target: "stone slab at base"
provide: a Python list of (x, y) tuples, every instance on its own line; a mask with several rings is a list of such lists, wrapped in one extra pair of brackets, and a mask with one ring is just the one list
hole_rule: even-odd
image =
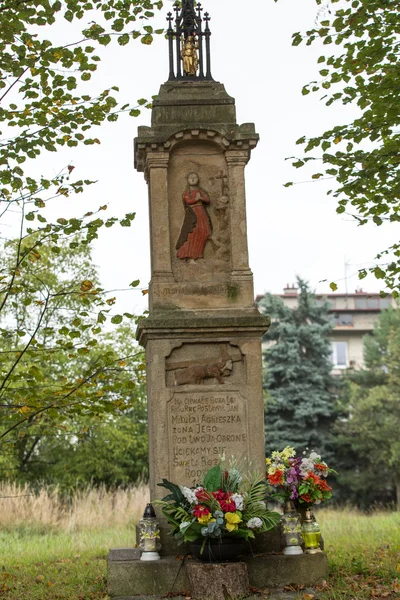
[[(164, 596), (170, 592), (186, 594), (189, 589), (189, 582), (184, 564), (182, 567), (182, 561), (174, 557), (163, 558), (159, 561), (148, 563), (137, 560), (114, 560), (108, 556), (108, 592), (112, 600), (138, 600), (138, 596)], [(282, 588), (289, 585), (297, 585), (312, 586), (320, 583), (328, 577), (328, 567), (326, 554), (322, 552), (314, 555), (286, 556), (277, 554), (261, 555), (244, 559), (248, 568), (250, 586), (260, 589)]]
[(226, 600), (226, 598), (232, 598), (232, 600), (237, 600), (245, 598), (249, 595), (249, 585), (247, 565), (243, 562), (219, 563), (208, 563), (197, 561), (188, 561), (186, 565), (186, 569), (189, 581), (191, 596), (194, 600)]

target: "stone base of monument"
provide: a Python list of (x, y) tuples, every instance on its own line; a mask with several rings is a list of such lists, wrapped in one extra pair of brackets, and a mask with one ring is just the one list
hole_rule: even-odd
[[(125, 551), (119, 555), (117, 550), (112, 550), (108, 558), (108, 592), (112, 600), (138, 600), (138, 597), (153, 596), (164, 596), (172, 592), (183, 596), (196, 595), (191, 589), (191, 583), (189, 573), (208, 565), (192, 559), (183, 561), (181, 557), (164, 557), (160, 560), (155, 562), (143, 562), (137, 559), (137, 553), (129, 557), (129, 552)], [(286, 586), (315, 586), (327, 578), (328, 570), (326, 554), (322, 552), (314, 555), (305, 554), (297, 556), (285, 556), (281, 554), (267, 554), (244, 557), (241, 563), (229, 563), (229, 569), (238, 564), (247, 566), (248, 581), (250, 586), (259, 590), (282, 588)], [(215, 564), (211, 566), (217, 567), (222, 565)], [(209, 593), (206, 600), (211, 600)], [(192, 586), (194, 581), (192, 576)]]
[(247, 565), (243, 562), (237, 562), (221, 564), (205, 563), (197, 561), (189, 561), (186, 566), (186, 571), (189, 582), (189, 589), (191, 596), (194, 600), (220, 600), (246, 598), (250, 594), (249, 590), (250, 586), (249, 582)]

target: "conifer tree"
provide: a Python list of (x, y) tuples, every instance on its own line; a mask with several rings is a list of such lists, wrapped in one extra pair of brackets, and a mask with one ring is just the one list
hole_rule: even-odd
[(267, 454), (274, 450), (281, 450), (287, 445), (293, 446), (300, 453), (307, 448), (323, 453), (324, 459), (333, 453), (329, 442), (329, 429), (333, 419), (335, 399), (333, 379), (331, 375), (330, 348), (329, 335), (332, 329), (327, 304), (320, 305), (306, 283), (298, 277), (297, 282), (299, 290), (297, 307), (293, 309), (287, 307), (280, 298), (267, 293), (260, 303), (260, 310), (272, 317), (272, 324), (264, 339), (268, 344), (264, 354), (265, 373), (264, 378), (264, 388), (266, 392), (266, 448)]

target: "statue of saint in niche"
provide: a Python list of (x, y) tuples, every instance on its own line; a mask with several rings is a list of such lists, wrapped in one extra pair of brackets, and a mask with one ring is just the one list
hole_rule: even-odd
[(183, 63), (183, 67), (185, 74), (191, 76), (195, 76), (197, 72), (198, 68), (198, 58), (197, 51), (199, 47), (198, 43), (194, 36), (188, 36), (187, 40), (182, 39), (182, 45), (181, 56)]
[(206, 209), (206, 205), (210, 204), (210, 199), (206, 191), (199, 187), (199, 178), (197, 174), (192, 172), (188, 175), (187, 180), (188, 184), (183, 195), (183, 200), (185, 208), (185, 217), (180, 236), (176, 245), (178, 259), (195, 259), (203, 258), (204, 250), (207, 240), (211, 237), (212, 231), (212, 227), (211, 220)]

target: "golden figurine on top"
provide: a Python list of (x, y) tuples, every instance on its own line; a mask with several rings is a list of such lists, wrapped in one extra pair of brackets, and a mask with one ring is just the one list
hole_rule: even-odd
[(197, 72), (198, 68), (198, 55), (197, 50), (199, 49), (199, 45), (195, 34), (192, 36), (187, 36), (186, 42), (182, 36), (182, 45), (181, 56), (183, 63), (183, 67), (185, 74), (191, 76), (195, 76)]

